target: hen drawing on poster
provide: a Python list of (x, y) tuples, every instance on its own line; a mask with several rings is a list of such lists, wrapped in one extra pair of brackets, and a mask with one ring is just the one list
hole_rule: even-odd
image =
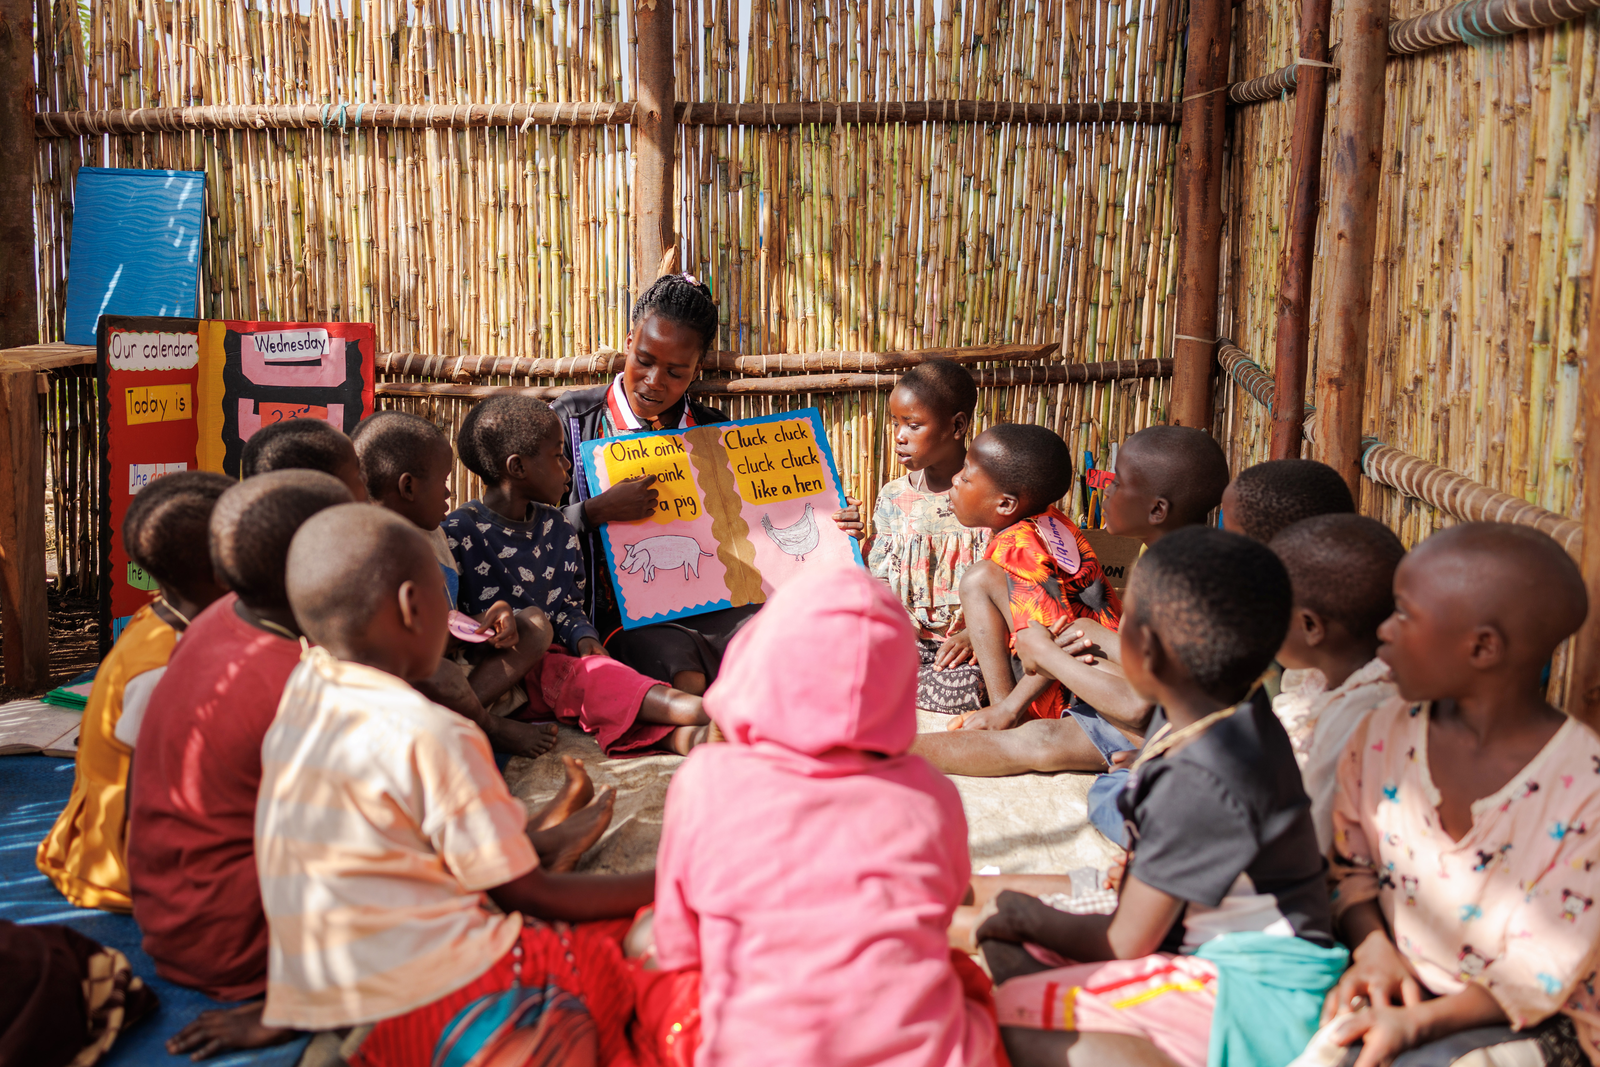
[(775, 528), (769, 513), (762, 516), (761, 525), (766, 534), (780, 549), (800, 562), (804, 562), (806, 555), (815, 550), (819, 545), (820, 533), (816, 523), (813, 506), (807, 503), (802, 518), (788, 527)]
[(701, 556), (711, 556), (715, 553), (705, 551), (694, 537), (683, 535), (658, 535), (624, 546), (625, 556), (619, 566), (621, 571), (631, 574), (643, 571), (643, 581), (649, 584), (660, 570), (684, 569), (684, 581), (699, 577), (699, 561)]

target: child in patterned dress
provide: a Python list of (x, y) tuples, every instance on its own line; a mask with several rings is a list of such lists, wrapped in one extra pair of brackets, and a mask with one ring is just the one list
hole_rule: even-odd
[(1427, 1067), (1465, 1061), (1490, 1065), (1600, 1063), (1600, 1012), (1594, 992), (1600, 937), (1593, 868), (1600, 862), (1600, 738), (1544, 701), (1542, 671), (1554, 650), (1585, 618), (1588, 602), (1579, 568), (1551, 538), (1525, 526), (1468, 522), (1435, 535), (1411, 551), (1395, 572), (1395, 613), (1379, 628), (1380, 650), (1404, 701), (1376, 709), (1354, 733), (1339, 763), (1331, 899), (1338, 933), (1353, 950), (1353, 966), (1328, 998), (1326, 1016), (1353, 1014), (1342, 1041), (1363, 1041), (1355, 1067)]
[(873, 576), (885, 582), (905, 606), (917, 631), (920, 662), (917, 707), (953, 714), (977, 710), (988, 701), (981, 670), (975, 661), (961, 608), (960, 583), (968, 568), (981, 557), (991, 531), (962, 525), (950, 505), (950, 486), (967, 459), (966, 439), (977, 400), (976, 384), (965, 368), (949, 360), (935, 359), (916, 366), (902, 376), (888, 401), (895, 455), (908, 473), (883, 485), (878, 494), (866, 561)]

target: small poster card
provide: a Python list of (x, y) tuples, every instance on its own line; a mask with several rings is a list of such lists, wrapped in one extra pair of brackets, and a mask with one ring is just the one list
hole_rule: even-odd
[(831, 516), (846, 505), (835, 463), (815, 407), (760, 418), (602, 439), (581, 444), (582, 473), (593, 496), (626, 479), (654, 475), (658, 499), (656, 514), (639, 522), (606, 524), (602, 538), (625, 629), (763, 601), (789, 578), (831, 563), (862, 562), (858, 543), (835, 525)]

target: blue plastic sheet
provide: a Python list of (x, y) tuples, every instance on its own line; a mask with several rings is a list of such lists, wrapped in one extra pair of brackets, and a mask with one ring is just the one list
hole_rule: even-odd
[(196, 317), (204, 180), (204, 172), (82, 167), (77, 175), (67, 289), (65, 340), (73, 344), (95, 345), (98, 320), (102, 314)]

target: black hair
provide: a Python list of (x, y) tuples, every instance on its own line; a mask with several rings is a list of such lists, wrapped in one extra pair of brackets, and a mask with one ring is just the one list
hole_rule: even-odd
[(369, 495), (375, 501), (379, 501), (385, 491), (394, 489), (400, 476), (408, 473), (416, 477), (422, 476), (432, 455), (439, 445), (450, 448), (448, 437), (434, 423), (414, 414), (397, 411), (382, 411), (369, 416), (357, 424), (351, 436)]
[(1021, 506), (1020, 519), (1036, 514), (1064, 496), (1071, 487), (1073, 473), (1070, 451), (1060, 436), (1043, 426), (1021, 423), (1001, 423), (989, 428), (982, 436), (989, 444), (982, 452), (969, 453), (1000, 491), (1017, 497)]
[(550, 406), (542, 400), (517, 392), (506, 392), (493, 395), (479, 402), (464, 417), (456, 441), (457, 452), (462, 463), (488, 485), (498, 484), (506, 477), (505, 464), (511, 455), (531, 456), (554, 435), (561, 433), (561, 421)]
[(248, 605), (267, 607), (288, 606), (284, 582), (286, 554), (295, 531), (312, 515), (323, 509), (353, 500), (347, 486), (337, 478), (320, 471), (289, 469), (257, 475), (229, 489), (218, 501), (211, 520), (209, 536), (211, 562), (219, 578)]
[(1282, 563), (1264, 544), (1236, 534), (1204, 526), (1186, 526), (1150, 545), (1133, 569), (1130, 584), (1133, 618), (1125, 618), (1123, 625), (1149, 626), (1209, 697), (1229, 704), (1240, 701), (1274, 658), (1286, 636), (1292, 603), (1290, 579)]
[(977, 386), (970, 373), (961, 365), (945, 358), (934, 358), (912, 367), (898, 381), (897, 388), (903, 388), (947, 419), (953, 419), (957, 414), (973, 415), (977, 400)]
[(1157, 425), (1140, 430), (1126, 439), (1118, 456), (1129, 454), (1140, 459), (1141, 472), (1149, 481), (1156, 495), (1168, 500), (1175, 527), (1202, 522), (1220, 502), (1229, 480), (1227, 458), (1221, 447), (1209, 433), (1196, 427)]
[(1282, 530), (1291, 524), (1318, 515), (1355, 512), (1355, 502), (1345, 481), (1333, 468), (1316, 461), (1304, 459), (1278, 459), (1259, 463), (1242, 471), (1233, 483), (1235, 520), (1244, 533), (1258, 541), (1269, 542)]
[(659, 277), (638, 298), (633, 307), (631, 322), (635, 327), (648, 316), (657, 315), (698, 333), (702, 339), (702, 356), (715, 343), (718, 331), (718, 309), (709, 287), (686, 274), (671, 274)]
[(383, 508), (350, 504), (325, 509), (302, 524), (286, 548), (286, 582), (288, 601), (304, 634), (322, 644), (363, 633), (383, 603), (391, 600), (404, 581), (437, 576), (432, 552), (423, 534), (404, 518)]
[(1270, 543), (1270, 548), (1282, 561), (1290, 577), (1295, 605), (1314, 611), (1326, 620), (1339, 623), (1350, 635), (1363, 641), (1373, 638), (1379, 625), (1393, 612), (1393, 575), (1406, 549), (1390, 528), (1371, 518), (1353, 514), (1327, 514), (1302, 520), (1285, 527)]
[(250, 478), (266, 472), (290, 469), (312, 470), (337, 475), (341, 467), (350, 462), (354, 454), (349, 438), (331, 424), (321, 419), (305, 418), (275, 423), (262, 427), (245, 443), (240, 462), (241, 478)]
[(221, 474), (203, 471), (180, 471), (154, 478), (131, 501), (122, 525), (123, 543), (131, 559), (161, 585), (186, 595), (213, 576), (209, 554), (197, 550), (207, 543), (209, 525), (217, 500), (237, 482)]

